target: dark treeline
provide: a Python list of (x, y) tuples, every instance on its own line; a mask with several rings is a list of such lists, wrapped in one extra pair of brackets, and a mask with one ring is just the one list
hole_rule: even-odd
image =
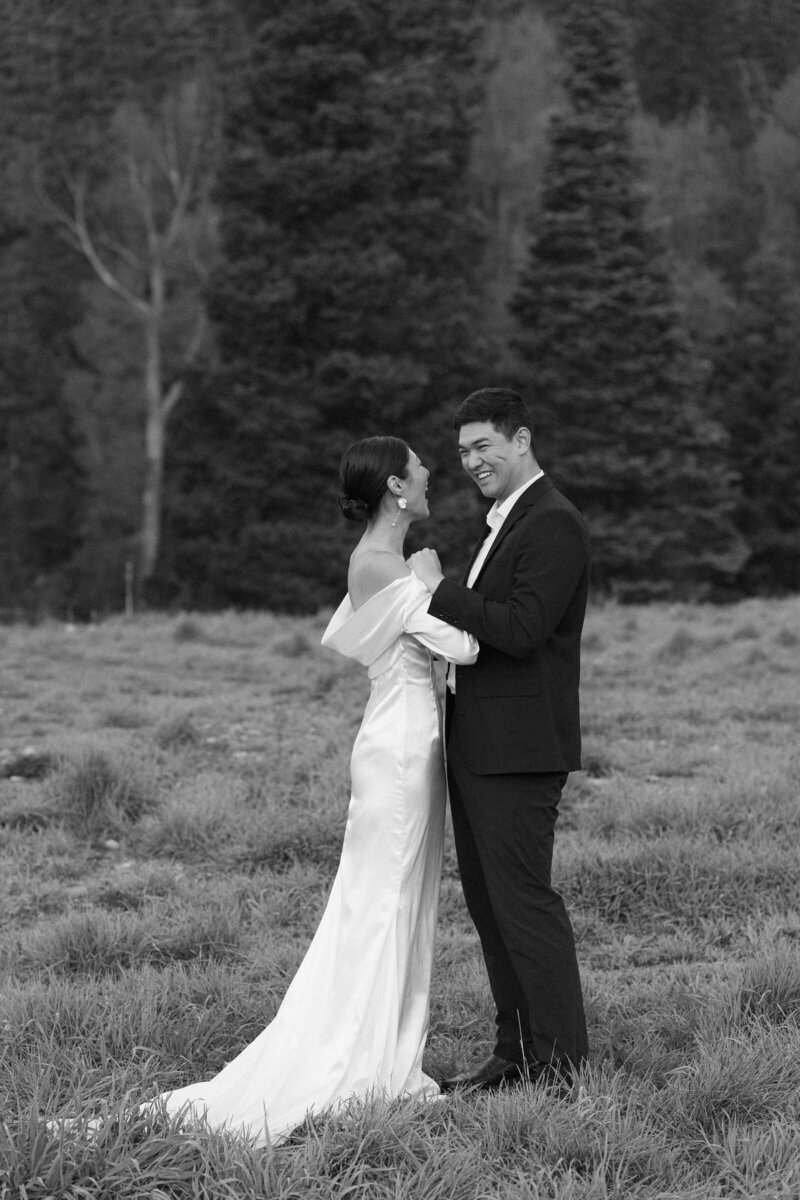
[(625, 598), (686, 597), (721, 599), (800, 588), (800, 364), (796, 333), (800, 311), (800, 11), (792, 0), (711, 0), (700, 9), (688, 0), (394, 0), (188, 0), (165, 8), (158, 0), (110, 0), (91, 14), (78, 0), (10, 0), (0, 16), (0, 274), (5, 300), (0, 336), (0, 610), (8, 615), (111, 612), (128, 602), (205, 607), (235, 605), (308, 611), (338, 599), (354, 531), (337, 516), (335, 467), (348, 442), (379, 431), (404, 435), (432, 469), (432, 521), (416, 536), (441, 548), (449, 568), (457, 571), (480, 523), (480, 504), (459, 473), (449, 413), (468, 390), (496, 382), (517, 387), (532, 404), (540, 460), (587, 514), (594, 535), (596, 588)]

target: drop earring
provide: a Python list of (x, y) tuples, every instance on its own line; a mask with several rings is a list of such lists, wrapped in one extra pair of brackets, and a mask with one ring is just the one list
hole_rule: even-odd
[(405, 497), (400, 497), (397, 502), (398, 506), (398, 510), (390, 526), (395, 527), (399, 518), (400, 512), (405, 510), (409, 504)]

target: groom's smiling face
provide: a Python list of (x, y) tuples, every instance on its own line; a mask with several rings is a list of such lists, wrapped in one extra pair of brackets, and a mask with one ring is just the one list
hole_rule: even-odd
[(533, 461), (530, 449), (530, 432), (519, 428), (510, 440), (489, 422), (470, 422), (462, 426), (459, 432), (459, 451), (463, 469), (477, 485), (485, 497), (501, 502), (523, 484), (530, 475), (530, 468)]

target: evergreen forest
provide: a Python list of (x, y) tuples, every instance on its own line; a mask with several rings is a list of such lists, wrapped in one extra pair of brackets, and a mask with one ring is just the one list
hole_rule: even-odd
[(260, 608), (306, 614), (339, 600), (356, 531), (338, 513), (337, 463), (349, 442), (378, 432), (404, 436), (431, 470), (431, 521), (412, 530), (413, 545), (437, 545), (449, 574), (461, 570), (483, 519), (480, 498), (459, 470), (451, 412), (476, 387), (514, 386), (531, 406), (540, 463), (585, 514), (592, 530), (595, 592), (623, 600), (727, 600), (800, 591), (800, 5), (788, 0), (354, 0), (5, 0), (0, 26), (0, 618), (89, 617), (138, 608)]

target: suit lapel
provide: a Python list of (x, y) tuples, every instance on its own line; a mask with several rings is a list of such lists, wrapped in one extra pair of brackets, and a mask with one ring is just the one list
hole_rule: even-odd
[[(553, 485), (547, 476), (544, 475), (526, 489), (517, 501), (503, 523), (472, 586), (477, 587), (487, 567), (492, 560), (502, 542), (517, 522), (546, 492), (552, 489)], [(481, 542), (477, 546), (472, 558), (468, 572), (480, 548)]]

